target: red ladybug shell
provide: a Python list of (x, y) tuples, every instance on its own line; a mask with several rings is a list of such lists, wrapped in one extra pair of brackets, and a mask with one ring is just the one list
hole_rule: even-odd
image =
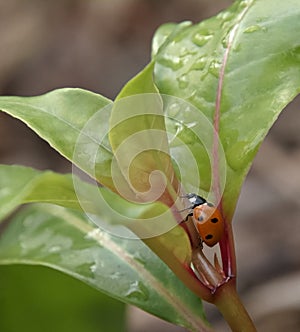
[(193, 219), (201, 238), (208, 246), (212, 247), (220, 241), (223, 234), (224, 228), (224, 222), (220, 212), (216, 207), (211, 204), (206, 202), (206, 203), (200, 205), (195, 207), (193, 211)]

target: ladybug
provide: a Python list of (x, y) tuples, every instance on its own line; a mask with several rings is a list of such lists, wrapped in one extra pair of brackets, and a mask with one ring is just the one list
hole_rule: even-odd
[(220, 212), (213, 204), (208, 202), (203, 198), (194, 193), (190, 193), (182, 197), (187, 198), (192, 205), (187, 209), (191, 212), (187, 215), (186, 220), (187, 220), (189, 216), (193, 216), (193, 221), (201, 238), (204, 243), (210, 247), (212, 247), (218, 243), (221, 239), (224, 231), (224, 221), (222, 216)]

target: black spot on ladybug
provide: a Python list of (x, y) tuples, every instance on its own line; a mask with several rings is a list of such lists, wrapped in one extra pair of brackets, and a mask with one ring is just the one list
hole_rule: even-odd
[(213, 238), (213, 235), (211, 234), (209, 234), (204, 237), (206, 238), (204, 239), (209, 240)]
[(198, 219), (198, 221), (202, 222), (204, 220), (203, 216), (199, 216)]
[(211, 221), (213, 223), (217, 223), (219, 221), (218, 218), (212, 218)]

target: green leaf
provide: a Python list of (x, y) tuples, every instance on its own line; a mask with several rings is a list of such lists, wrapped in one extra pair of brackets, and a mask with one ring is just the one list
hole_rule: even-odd
[(40, 332), (41, 328), (45, 332), (51, 332), (55, 331), (60, 332), (97, 332), (101, 331), (116, 332), (125, 331), (125, 305), (105, 295), (77, 280), (54, 270), (37, 266), (11, 265), (9, 266), (0, 266), (0, 310), (1, 314), (0, 327), (0, 331), (21, 331)]
[[(109, 190), (85, 182), (73, 174), (58, 174), (51, 171), (40, 171), (30, 168), (19, 166), (0, 165), (0, 220), (7, 216), (12, 212), (20, 205), (26, 203), (41, 202), (55, 204), (80, 211), (86, 212), (93, 221), (98, 225), (114, 233), (119, 232), (116, 227), (119, 225), (125, 225), (136, 230), (140, 237), (157, 236), (168, 231), (174, 227), (174, 222), (173, 217), (167, 207), (162, 204), (157, 202), (149, 204), (136, 204), (126, 201)], [(188, 240), (183, 236), (182, 241), (183, 245), (180, 251), (179, 243), (176, 244), (177, 248), (176, 252), (181, 261), (185, 262), (189, 260), (189, 251)], [(170, 236), (173, 242), (175, 238), (178, 243), (178, 229)], [(163, 217), (164, 224), (160, 225)]]
[(126, 84), (118, 97), (111, 114), (109, 139), (116, 158), (114, 159), (116, 171), (111, 174), (120, 174), (117, 178), (113, 176), (114, 181), (118, 184), (118, 193), (126, 199), (136, 202), (158, 201), (171, 208), (165, 212), (169, 212), (168, 219), (165, 213), (159, 214), (157, 207), (153, 206), (153, 210), (149, 210), (148, 217), (152, 217), (154, 212), (158, 217), (156, 225), (150, 224), (147, 218), (138, 224), (138, 229), (135, 224), (129, 228), (140, 237), (173, 271), (191, 289), (202, 298), (208, 298), (207, 289), (193, 275), (189, 270), (191, 259), (191, 248), (190, 241), (185, 231), (177, 225), (185, 218), (178, 212), (184, 208), (178, 195), (180, 191), (178, 182), (173, 168), (168, 146), (168, 138), (165, 126), (165, 121), (161, 96), (154, 92), (156, 88), (153, 82), (153, 63), (150, 63), (144, 70)]
[(5, 230), (0, 239), (0, 265), (17, 264), (41, 265), (50, 267), (68, 274), (109, 295), (124, 302), (132, 304), (176, 324), (184, 326), (193, 331), (199, 331), (203, 326), (203, 331), (208, 331), (203, 322), (204, 317), (201, 302), (193, 293), (182, 284), (161, 260), (139, 240), (132, 240), (116, 237), (92, 226), (83, 214), (55, 206), (47, 205), (35, 205), (24, 210), (15, 217)]
[(126, 84), (118, 96), (111, 113), (109, 138), (116, 160), (114, 169), (119, 169), (120, 173), (116, 170), (113, 174), (115, 175), (114, 180), (118, 185), (118, 191), (125, 199), (140, 202), (160, 201), (171, 207), (176, 198), (177, 184), (170, 158), (161, 97), (158, 93), (153, 81), (153, 63), (150, 63), (144, 70)]
[(113, 188), (110, 169), (112, 154), (107, 138), (108, 126), (108, 121), (111, 109), (111, 101), (97, 94), (80, 89), (65, 88), (63, 89), (55, 90), (44, 95), (33, 97), (0, 97), (0, 109), (24, 122), (41, 137), (47, 141), (50, 145), (68, 159), (76, 164), (85, 171), (104, 185)]
[[(154, 59), (156, 63), (155, 70), (155, 81), (161, 93), (178, 97), (195, 106), (199, 114), (203, 115), (217, 132), (225, 154), (227, 165), (226, 174), (222, 174), (218, 159), (218, 146), (213, 130), (209, 130), (213, 142), (205, 146), (200, 138), (201, 134), (196, 127), (193, 133), (190, 129), (196, 116), (188, 107), (175, 111), (170, 107), (166, 109), (166, 117), (172, 117), (172, 121), (167, 119), (167, 129), (185, 144), (171, 146), (171, 154), (182, 160), (186, 157), (183, 150), (188, 146), (196, 163), (200, 165), (199, 170), (194, 170), (183, 185), (192, 185), (193, 176), (201, 175), (201, 188), (204, 192), (209, 190), (222, 193), (222, 181), (226, 175), (226, 184), (224, 190), (223, 203), (228, 219), (231, 219), (241, 186), (260, 144), (281, 111), (300, 92), (300, 43), (297, 32), (300, 28), (300, 3), (296, 0), (279, 1), (269, 0), (260, 1), (250, 0), (236, 1), (229, 9), (216, 16), (198, 24), (170, 25), (163, 26), (158, 30), (153, 42)], [(213, 160), (209, 161), (208, 149)], [(209, 182), (213, 182), (211, 190)]]
[[(72, 175), (63, 175), (48, 171), (43, 172), (30, 168), (19, 166), (0, 165), (0, 220), (7, 216), (21, 204), (32, 202), (46, 202), (76, 209), (82, 210), (73, 186)], [(83, 187), (89, 185), (82, 182)]]
[[(118, 95), (116, 99), (117, 100), (131, 96), (133, 96), (141, 94), (158, 94), (158, 91), (153, 81), (153, 76), (154, 62), (150, 62), (146, 67), (126, 84), (122, 89)], [(115, 108), (114, 113), (121, 111)], [(159, 102), (157, 103), (158, 107), (159, 107)], [(116, 116), (116, 114), (113, 115)]]
[[(12, 166), (2, 165), (0, 168), (0, 181), (1, 185), (0, 200), (0, 214), (1, 218), (9, 214), (21, 204), (31, 202), (45, 202), (68, 207), (81, 211), (87, 212), (90, 220), (112, 234), (117, 234), (131, 238), (137, 238), (126, 229), (119, 227), (123, 224), (133, 229), (142, 237), (147, 237), (154, 232), (156, 236), (153, 240), (149, 239), (149, 245), (152, 246), (154, 240), (156, 248), (159, 247), (163, 254), (168, 256), (171, 261), (174, 260), (173, 265), (178, 265), (186, 274), (192, 278), (186, 270), (185, 265), (191, 261), (189, 241), (185, 233), (181, 227), (177, 227), (170, 230), (170, 223), (174, 222), (172, 215), (166, 207), (159, 203), (154, 203), (146, 205), (138, 205), (128, 202), (105, 188), (100, 188), (84, 182), (75, 176), (68, 174), (64, 175), (58, 174), (48, 171), (41, 172), (33, 169), (20, 166)], [(51, 233), (56, 230), (56, 226), (50, 223), (46, 229)], [(162, 215), (165, 223), (163, 229), (160, 225)], [(163, 233), (168, 232), (160, 236), (157, 232), (158, 227)], [(113, 252), (117, 248), (116, 255), (118, 255), (118, 248), (113, 247), (109, 250)], [(36, 234), (32, 234), (31, 242), (34, 242)], [(47, 265), (47, 261), (41, 259), (41, 263)], [(154, 218), (156, 213), (159, 218)], [(70, 232), (71, 240), (73, 236)], [(69, 239), (65, 239), (67, 244)], [(60, 240), (64, 241), (63, 236)]]
[[(125, 212), (128, 206), (120, 203), (121, 199), (115, 201), (115, 195), (111, 192), (107, 190), (82, 181), (76, 176), (72, 174), (60, 174), (50, 171), (41, 171), (26, 167), (14, 165), (0, 165), (0, 221), (2, 220), (17, 208), (19, 205), (27, 203), (40, 202), (55, 204), (62, 206), (89, 213), (97, 213), (102, 215), (108, 215), (111, 213), (110, 209), (103, 207), (103, 199), (101, 200), (98, 198), (105, 196), (107, 200), (113, 200), (119, 207), (119, 211), (126, 215), (137, 217), (137, 214), (142, 213), (141, 210), (137, 211), (135, 216), (132, 212)], [(105, 192), (102, 196), (101, 192)]]

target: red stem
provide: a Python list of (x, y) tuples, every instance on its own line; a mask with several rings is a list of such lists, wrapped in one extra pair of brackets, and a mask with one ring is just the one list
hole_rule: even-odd
[(219, 244), (220, 248), (221, 255), (222, 261), (223, 269), (227, 277), (236, 277), (236, 259), (234, 241), (233, 237), (233, 233), (231, 223), (227, 222), (225, 222), (225, 226), (224, 235)]
[[(226, 67), (232, 45), (241, 21), (249, 9), (251, 5), (250, 4), (241, 11), (237, 22), (228, 35), (228, 40), (224, 54), (220, 71), (216, 97), (215, 113), (213, 121), (214, 128), (213, 145), (213, 175), (213, 191), (215, 195), (215, 198), (224, 217), (224, 211), (222, 208), (221, 195), (222, 197), (219, 174), (220, 176), (219, 163), (219, 137), (220, 127), (221, 105), (221, 101)], [(231, 224), (229, 224), (227, 219), (224, 237), (221, 242), (220, 246), (223, 268), (228, 277), (236, 274), (236, 263), (234, 245)]]

